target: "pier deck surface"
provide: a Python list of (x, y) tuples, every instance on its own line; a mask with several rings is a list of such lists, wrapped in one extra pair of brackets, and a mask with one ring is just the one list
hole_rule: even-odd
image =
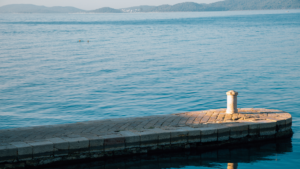
[(96, 135), (100, 136), (116, 134), (120, 131), (142, 131), (146, 129), (152, 129), (156, 128), (167, 129), (173, 129), (177, 127), (188, 127), (197, 128), (213, 126), (227, 126), (228, 124), (253, 123), (257, 123), (269, 121), (275, 121), (292, 118), (290, 114), (279, 110), (261, 109), (251, 109), (246, 108), (242, 109), (239, 109), (239, 114), (232, 114), (230, 115), (225, 113), (226, 109), (221, 109), (202, 111), (189, 112), (166, 115), (161, 115), (141, 117), (118, 118), (74, 123), (69, 124), (53, 125), (29, 127), (8, 129), (4, 129), (0, 130), (0, 144), (23, 141), (32, 141), (57, 137), (83, 137), (89, 135)]

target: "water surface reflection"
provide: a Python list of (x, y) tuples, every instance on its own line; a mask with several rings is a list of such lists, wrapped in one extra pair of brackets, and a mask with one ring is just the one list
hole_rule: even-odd
[(52, 168), (67, 169), (71, 168), (88, 169), (157, 169), (180, 168), (191, 168), (195, 167), (206, 168), (222, 168), (233, 169), (237, 169), (240, 163), (256, 163), (262, 161), (277, 161), (277, 155), (284, 154), (288, 152), (292, 152), (292, 148), (291, 139), (282, 139), (284, 140), (270, 141), (265, 143), (255, 144), (250, 144), (242, 146), (230, 147), (225, 147), (221, 149), (203, 152), (200, 150), (193, 150), (182, 152), (163, 153), (142, 155), (118, 158), (92, 161), (86, 162), (82, 162), (75, 164), (62, 165), (53, 167), (48, 167), (48, 169)]

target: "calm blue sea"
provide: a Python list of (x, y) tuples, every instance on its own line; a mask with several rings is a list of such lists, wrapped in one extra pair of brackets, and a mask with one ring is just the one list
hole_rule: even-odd
[[(69, 123), (107, 118), (143, 116), (222, 108), (226, 107), (226, 91), (234, 89), (239, 92), (238, 101), (238, 108), (267, 108), (284, 110), (292, 114), (294, 135), (291, 149), (280, 154), (266, 155), (263, 159), (248, 163), (239, 163), (238, 168), (298, 168), (300, 163), (300, 10), (205, 12), (183, 13), (144, 13), (122, 14), (0, 14), (0, 129), (30, 126)], [(216, 161), (217, 165), (205, 166), (200, 168), (226, 168), (227, 164)], [(191, 169), (199, 168), (187, 163), (180, 168)]]

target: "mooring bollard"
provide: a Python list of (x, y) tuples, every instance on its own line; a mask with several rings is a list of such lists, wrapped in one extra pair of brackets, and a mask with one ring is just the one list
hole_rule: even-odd
[(227, 108), (226, 112), (227, 114), (231, 114), (238, 113), (237, 106), (237, 98), (238, 92), (234, 91), (235, 90), (231, 90), (226, 93), (227, 95)]

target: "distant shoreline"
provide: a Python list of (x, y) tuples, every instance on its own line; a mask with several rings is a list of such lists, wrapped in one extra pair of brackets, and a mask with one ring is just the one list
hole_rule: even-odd
[(0, 15), (3, 14), (139, 14), (156, 13), (192, 13), (215, 12), (232, 12), (253, 11), (286, 11), (288, 12), (295, 11), (299, 10), (300, 13), (300, 8), (297, 9), (271, 9), (255, 10), (239, 10), (223, 11), (184, 11), (168, 12), (142, 12), (126, 13), (88, 13), (90, 12), (82, 13), (33, 13), (35, 12), (29, 13), (0, 13)]
[(59, 7), (61, 6), (51, 7), (40, 6), (29, 4), (17, 4), (7, 5), (0, 7), (0, 13), (82, 13), (86, 14), (107, 13), (152, 13), (187, 12), (205, 12), (228, 11), (232, 11), (267, 10), (283, 10), (300, 9), (300, 0), (254, 0), (250, 1), (246, 0), (226, 0), (208, 4), (200, 4), (192, 2), (188, 2), (180, 3), (173, 5), (147, 6), (139, 6), (126, 8), (116, 9), (108, 7), (99, 8), (94, 10), (84, 10), (73, 7)]

